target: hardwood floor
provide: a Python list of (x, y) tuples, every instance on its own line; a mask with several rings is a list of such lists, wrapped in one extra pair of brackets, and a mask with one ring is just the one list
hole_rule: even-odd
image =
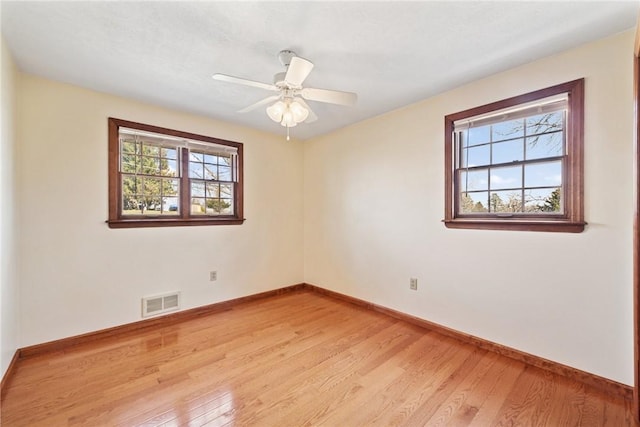
[(369, 426), (634, 426), (631, 402), (576, 382), (384, 315), (307, 290), (244, 303), (217, 313), (170, 326), (76, 346), (70, 350), (20, 359), (3, 398), (1, 412), (2, 426), (307, 426)]

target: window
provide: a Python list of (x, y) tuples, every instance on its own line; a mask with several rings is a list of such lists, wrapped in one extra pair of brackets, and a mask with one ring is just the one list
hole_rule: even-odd
[(242, 183), (243, 145), (239, 143), (111, 118), (109, 119), (109, 227), (114, 228), (199, 225), (239, 224), (243, 223)]
[(450, 228), (499, 229), (508, 230), (578, 232), (584, 231), (583, 200), (583, 118), (584, 78), (450, 115), (445, 117), (445, 225)]

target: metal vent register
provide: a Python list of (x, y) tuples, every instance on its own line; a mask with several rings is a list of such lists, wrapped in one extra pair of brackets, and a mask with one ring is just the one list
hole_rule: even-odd
[(142, 298), (142, 317), (147, 317), (178, 310), (180, 307), (180, 292), (172, 292), (170, 293)]

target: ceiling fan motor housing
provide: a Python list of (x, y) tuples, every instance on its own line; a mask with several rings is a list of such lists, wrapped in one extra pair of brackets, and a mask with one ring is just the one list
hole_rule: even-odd
[(286, 67), (290, 66), (291, 59), (297, 55), (296, 53), (290, 50), (284, 50), (280, 51), (278, 55), (278, 58), (282, 65)]

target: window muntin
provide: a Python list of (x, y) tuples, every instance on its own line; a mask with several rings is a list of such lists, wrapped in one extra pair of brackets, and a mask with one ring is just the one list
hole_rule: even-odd
[(580, 79), (538, 91), (446, 116), (445, 121), (445, 159), (447, 167), (445, 171), (445, 226), (452, 228), (476, 228), (579, 232), (584, 229), (583, 210), (583, 165), (583, 104), (584, 80)]
[(109, 227), (233, 224), (242, 223), (242, 144), (208, 137), (115, 119), (109, 119), (110, 172)]

